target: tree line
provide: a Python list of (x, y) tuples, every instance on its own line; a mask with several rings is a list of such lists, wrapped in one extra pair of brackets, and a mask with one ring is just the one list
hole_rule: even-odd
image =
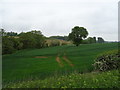
[[(72, 30), (72, 32), (67, 36), (57, 36), (45, 37), (42, 33), (41, 31), (34, 30), (27, 32), (22, 32), (18, 34), (19, 33), (13, 32), (5, 32), (5, 30), (3, 29), (0, 30), (0, 34), (2, 37), (2, 54), (10, 54), (18, 50), (24, 49), (37, 48), (42, 48), (54, 46), (66, 45), (67, 44), (66, 42), (62, 42), (60, 45), (60, 41), (56, 40), (51, 40), (53, 39), (57, 39), (67, 41), (71, 41), (77, 46), (81, 45), (79, 44), (84, 44), (99, 43), (104, 43), (104, 39), (100, 37), (99, 36), (97, 41), (96, 38), (97, 37), (88, 37), (88, 39), (87, 37), (88, 35), (88, 30), (83, 27), (75, 26)], [(85, 40), (86, 37), (87, 39), (86, 38)]]
[(45, 38), (41, 32), (42, 31), (36, 31), (36, 30), (28, 32), (23, 32), (19, 34), (17, 34), (13, 32), (9, 33), (11, 32), (5, 32), (4, 30), (0, 30), (3, 32), (1, 32), (2, 40), (2, 54), (9, 54), (15, 52), (17, 50), (25, 49), (32, 48), (41, 48), (45, 47)]
[[(70, 32), (68, 36), (69, 40), (73, 41), (73, 45), (74, 43), (77, 47), (78, 46), (81, 44), (85, 44), (98, 43), (104, 43), (104, 39), (102, 37), (98, 37), (98, 40), (96, 40), (96, 37), (91, 38), (93, 37), (91, 37), (87, 38), (88, 34), (89, 34), (86, 28), (77, 26), (73, 27), (75, 28), (72, 28), (71, 34)], [(88, 39), (85, 39), (86, 38)]]

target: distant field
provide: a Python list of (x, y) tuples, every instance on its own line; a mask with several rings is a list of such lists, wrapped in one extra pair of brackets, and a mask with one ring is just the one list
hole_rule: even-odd
[(6, 83), (11, 81), (16, 82), (22, 80), (26, 80), (36, 78), (43, 79), (50, 76), (55, 75), (66, 74), (75, 70), (81, 72), (88, 72), (93, 70), (93, 66), (92, 65), (96, 56), (101, 53), (109, 50), (118, 49), (118, 44), (116, 43), (106, 43), (102, 44), (91, 44), (81, 45), (78, 47), (77, 47), (73, 45), (58, 46), (54, 47), (40, 49), (36, 49), (22, 50), (10, 55), (4, 55), (3, 58), (3, 78), (3, 82)]

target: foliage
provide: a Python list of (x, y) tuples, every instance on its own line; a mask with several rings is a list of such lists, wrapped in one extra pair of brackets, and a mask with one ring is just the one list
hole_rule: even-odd
[(98, 56), (95, 61), (94, 65), (96, 70), (103, 71), (111, 70), (114, 69), (118, 69), (120, 66), (120, 53), (119, 55), (118, 50), (114, 50), (112, 51), (106, 52)]
[(61, 45), (68, 45), (68, 43), (66, 42), (61, 42)]
[(96, 41), (96, 37), (93, 37), (93, 43), (94, 43), (98, 42)]
[(51, 41), (50, 46), (60, 46), (60, 42), (56, 40), (52, 40), (52, 43)]
[(12, 32), (5, 32), (5, 30), (1, 28), (0, 31), (0, 35), (3, 36), (17, 36), (18, 34), (14, 32), (10, 31)]
[(19, 38), (16, 38), (7, 36), (3, 36), (2, 39), (2, 54), (10, 54), (16, 51), (17, 50), (23, 49), (22, 48), (23, 44), (20, 42)]
[(58, 39), (48, 38), (50, 39), (46, 39), (45, 46), (46, 47), (51, 47), (64, 45), (68, 45), (69, 44), (70, 46), (71, 42), (69, 41), (67, 41)]
[(3, 51), (2, 49), (3, 54), (10, 54), (14, 52), (16, 50), (18, 50), (30, 48), (41, 48), (45, 47), (45, 38), (42, 34), (41, 31), (35, 31), (37, 30), (28, 32), (24, 33), (25, 32), (20, 33), (16, 38), (17, 33), (13, 32), (5, 32), (3, 28), (1, 32), (2, 33), (3, 41), (2, 39), (3, 43)]
[(14, 43), (10, 40), (11, 39), (6, 36), (5, 35), (2, 39), (2, 54), (10, 54), (14, 52), (15, 51), (14, 47)]
[(30, 48), (35, 48), (37, 41), (36, 43), (35, 39), (33, 35), (35, 35), (29, 32), (25, 33), (24, 32), (21, 36), (20, 34), (20, 40), (23, 44), (23, 49)]
[(21, 43), (19, 38), (12, 37), (8, 37), (10, 40), (11, 41), (13, 42), (13, 48), (17, 50), (21, 50), (23, 45), (23, 43)]
[(45, 40), (44, 37), (40, 31), (30, 31), (32, 32), (22, 33), (18, 36), (20, 36), (20, 40), (23, 44), (23, 47), (24, 49), (29, 48), (40, 48), (44, 47)]
[(6, 36), (6, 34), (5, 30), (1, 28), (0, 31), (0, 36)]
[(3, 87), (6, 88), (120, 88), (120, 84), (119, 86), (120, 81), (118, 80), (119, 78), (119, 71), (117, 70), (113, 70), (115, 71), (110, 71), (101, 73), (93, 72), (92, 73), (80, 74), (77, 72), (72, 73), (68, 75), (64, 75), (57, 77), (59, 76), (53, 76), (49, 78), (47, 78), (43, 80), (38, 80), (40, 79), (34, 80), (30, 80), (17, 83), (11, 83)]
[(72, 30), (72, 32), (68, 34), (70, 35), (68, 36), (70, 40), (72, 40), (75, 45), (78, 46), (79, 46), (80, 43), (81, 45), (82, 40), (88, 36), (88, 34), (87, 30), (83, 27), (75, 26)]
[(89, 44), (96, 43), (96, 37), (89, 37), (81, 42), (83, 43), (81, 44)]
[(48, 38), (57, 39), (64, 40), (68, 41), (68, 36), (52, 36)]
[(6, 36), (17, 36), (17, 33), (13, 32), (6, 32)]
[(94, 43), (96, 43), (96, 37), (92, 37), (94, 38), (90, 37), (88, 38), (87, 39), (89, 44)]
[(98, 37), (98, 41), (96, 42), (100, 43), (104, 43), (104, 39), (102, 37)]

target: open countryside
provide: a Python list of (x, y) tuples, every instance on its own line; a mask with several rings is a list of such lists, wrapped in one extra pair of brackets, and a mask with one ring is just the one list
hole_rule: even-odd
[(40, 49), (36, 49), (30, 50), (32, 49), (26, 50), (21, 50), (13, 54), (3, 56), (3, 82), (7, 83), (11, 82), (15, 83), (15, 82), (31, 80), (39, 80), (37, 79), (43, 80), (46, 78), (48, 78), (54, 76), (67, 75), (76, 71), (76, 72), (81, 73), (87, 73), (93, 71), (94, 69), (92, 64), (93, 64), (96, 57), (98, 55), (106, 51), (113, 50), (118, 48), (118, 43), (104, 43), (102, 44), (95, 44), (81, 45), (78, 47), (77, 47), (73, 45), (58, 46), (54, 47)]
[(2, 18), (0, 30), (0, 36), (1, 36), (0, 40), (1, 60), (2, 66), (1, 64), (2, 73), (0, 76), (2, 76), (2, 80), (0, 83), (2, 87), (2, 90), (11, 89), (36, 89), (41, 90), (42, 88), (46, 89), (56, 89), (54, 88), (62, 89), (81, 88), (79, 89), (89, 88), (93, 88), (97, 89), (102, 88), (112, 88), (116, 90), (120, 88), (120, 42), (118, 39), (118, 27), (120, 23), (117, 24), (117, 20), (119, 20), (120, 16), (118, 12), (120, 9), (120, 1), (118, 4), (118, 0), (1, 0), (0, 3), (1, 8), (0, 13), (0, 17)]

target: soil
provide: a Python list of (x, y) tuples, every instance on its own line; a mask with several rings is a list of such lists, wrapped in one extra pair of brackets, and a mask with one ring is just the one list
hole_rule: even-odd
[(60, 67), (63, 67), (64, 66), (59, 57), (57, 55), (56, 60), (59, 64)]

